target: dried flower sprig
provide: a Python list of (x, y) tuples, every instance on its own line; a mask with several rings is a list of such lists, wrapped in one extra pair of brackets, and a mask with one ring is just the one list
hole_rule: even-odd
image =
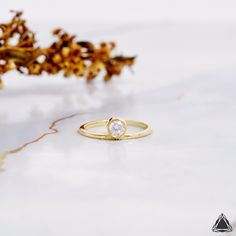
[[(16, 70), (22, 74), (31, 75), (40, 75), (45, 72), (48, 74), (56, 74), (63, 71), (64, 76), (68, 77), (73, 75), (79, 77), (84, 77), (88, 80), (94, 79), (101, 71), (105, 71), (104, 81), (110, 81), (113, 75), (119, 75), (125, 66), (131, 67), (135, 61), (135, 57), (116, 56), (112, 56), (112, 51), (115, 47), (115, 43), (111, 42), (107, 43), (103, 42), (97, 47), (92, 43), (87, 41), (77, 41), (75, 35), (70, 35), (61, 29), (57, 29), (53, 30), (53, 35), (58, 39), (47, 48), (41, 48), (36, 45), (36, 40), (35, 35), (26, 25), (26, 21), (22, 17), (22, 12), (14, 12), (14, 15), (10, 22), (5, 24), (0, 24), (0, 76), (11, 70)], [(3, 85), (1, 79), (0, 80), (0, 89)], [(14, 45), (11, 43), (15, 39)]]

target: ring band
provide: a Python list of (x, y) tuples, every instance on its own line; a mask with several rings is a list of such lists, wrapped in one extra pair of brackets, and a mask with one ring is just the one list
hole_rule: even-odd
[[(146, 123), (138, 121), (128, 120), (126, 120), (119, 118), (114, 117), (108, 120), (98, 120), (89, 122), (84, 124), (80, 126), (79, 131), (80, 134), (84, 136), (97, 139), (112, 140), (121, 140), (139, 138), (144, 137), (150, 135), (152, 131), (151, 130), (150, 126)], [(102, 126), (106, 126), (107, 128), (108, 133), (106, 134), (100, 134), (90, 130), (91, 128), (100, 127)], [(142, 130), (138, 132), (132, 133), (127, 133), (127, 126), (131, 126), (135, 127), (142, 128)]]

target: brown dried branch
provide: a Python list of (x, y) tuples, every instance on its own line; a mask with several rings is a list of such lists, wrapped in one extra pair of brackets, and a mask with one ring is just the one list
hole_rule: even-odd
[[(119, 75), (125, 66), (131, 67), (135, 61), (135, 57), (116, 56), (112, 56), (112, 52), (115, 47), (115, 43), (111, 42), (107, 43), (103, 42), (97, 47), (89, 41), (76, 41), (76, 35), (70, 35), (61, 29), (55, 29), (52, 34), (58, 39), (47, 48), (41, 48), (36, 45), (35, 35), (26, 25), (26, 21), (22, 17), (22, 12), (13, 12), (15, 14), (10, 22), (6, 24), (0, 24), (0, 76), (11, 70), (16, 70), (22, 74), (31, 75), (41, 75), (42, 73), (55, 74), (63, 72), (64, 76), (68, 77), (73, 75), (79, 77), (84, 77), (88, 80), (94, 79), (101, 71), (105, 71), (104, 81), (108, 81), (115, 75)], [(2, 86), (2, 82), (0, 79), (0, 89)], [(12, 45), (12, 40), (16, 41)]]

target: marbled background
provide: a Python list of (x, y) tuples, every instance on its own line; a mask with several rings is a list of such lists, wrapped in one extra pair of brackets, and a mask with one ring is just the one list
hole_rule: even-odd
[[(27, 5), (25, 10), (34, 9), (35, 15), (31, 23), (38, 33), (39, 41), (46, 45), (51, 40), (49, 31), (59, 23), (82, 38), (98, 42), (102, 40), (115, 40), (118, 44), (117, 53), (131, 54), (139, 55), (133, 74), (126, 70), (120, 78), (115, 78), (110, 84), (105, 84), (99, 79), (90, 84), (75, 79), (65, 80), (59, 76), (36, 78), (23, 77), (16, 73), (10, 73), (4, 77), (5, 88), (0, 93), (0, 153), (15, 149), (40, 137), (45, 133), (52, 133), (33, 143), (30, 143), (20, 151), (2, 158), (0, 178), (0, 235), (7, 236), (107, 236), (182, 235), (203, 236), (214, 235), (211, 228), (220, 213), (225, 213), (231, 223), (236, 226), (236, 192), (235, 187), (236, 149), (236, 22), (232, 13), (232, 2), (222, 3), (222, 9), (218, 0), (212, 8), (209, 0), (207, 11), (205, 7), (201, 18), (200, 5), (188, 13), (174, 20), (166, 15), (160, 19), (154, 20), (155, 14), (144, 13), (145, 20), (138, 18), (140, 9), (136, 9), (126, 21), (123, 17), (119, 22), (116, 18), (117, 12), (111, 17), (114, 21), (102, 20), (74, 23), (70, 17), (56, 21), (51, 17), (39, 20), (39, 14), (35, 9), (38, 3), (34, 6)], [(77, 132), (79, 126), (88, 120), (110, 118), (112, 115), (149, 122), (153, 129), (153, 135), (142, 139), (116, 142), (94, 140), (80, 136)], [(58, 132), (48, 129), (52, 121), (74, 114), (74, 116), (57, 122), (54, 127)], [(26, 10), (25, 14), (31, 16), (32, 12)], [(56, 18), (62, 9), (55, 11)], [(158, 12), (162, 1), (156, 7)], [(209, 9), (209, 20), (206, 13)], [(100, 7), (104, 11), (105, 4)], [(112, 10), (110, 4), (107, 9)], [(227, 235), (234, 235), (236, 231)]]

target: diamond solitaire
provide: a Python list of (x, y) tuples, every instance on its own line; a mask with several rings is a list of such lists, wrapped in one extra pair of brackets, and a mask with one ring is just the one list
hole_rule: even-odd
[[(144, 137), (150, 135), (152, 132), (150, 126), (146, 123), (140, 121), (130, 120), (125, 120), (120, 118), (114, 117), (107, 120), (108, 119), (102, 120), (96, 120), (88, 122), (80, 126), (79, 131), (80, 134), (84, 136), (97, 139), (110, 140), (122, 140), (138, 138)], [(127, 127), (130, 127), (128, 126), (136, 127), (140, 128), (140, 131), (133, 132), (129, 133), (127, 131)], [(106, 127), (106, 128), (108, 132), (104, 134), (105, 133), (100, 133), (95, 130), (93, 130), (97, 127)]]
[(127, 126), (125, 120), (118, 118), (111, 118), (109, 121), (107, 126), (109, 134), (113, 137), (113, 138), (118, 139), (124, 135), (127, 129)]

